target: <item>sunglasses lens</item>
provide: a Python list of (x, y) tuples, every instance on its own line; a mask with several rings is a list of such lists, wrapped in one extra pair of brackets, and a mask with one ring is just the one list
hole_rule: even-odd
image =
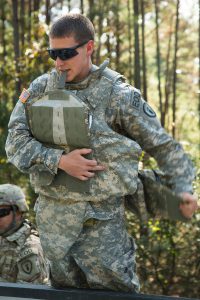
[(0, 209), (0, 218), (5, 216), (9, 215), (11, 210), (13, 209), (11, 208), (4, 208)]
[(79, 53), (74, 49), (69, 49), (71, 48), (67, 49), (67, 48), (65, 49), (54, 50), (52, 49), (48, 49), (49, 57), (50, 55), (51, 59), (56, 60), (58, 56), (61, 60), (66, 60), (71, 58), (77, 55)]
[(56, 50), (54, 50), (48, 49), (48, 52), (51, 59), (56, 60), (57, 56), (56, 54)]
[(79, 53), (74, 49), (65, 49), (58, 51), (60, 52), (60, 56), (59, 56), (62, 60), (66, 60), (71, 58), (77, 55)]

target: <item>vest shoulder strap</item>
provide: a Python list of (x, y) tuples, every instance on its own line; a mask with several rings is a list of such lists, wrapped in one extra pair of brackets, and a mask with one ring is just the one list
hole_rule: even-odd
[(103, 76), (112, 81), (112, 83), (114, 83), (118, 80), (120, 79), (121, 80), (124, 82), (125, 82), (125, 77), (121, 74), (107, 67), (103, 70), (102, 74)]

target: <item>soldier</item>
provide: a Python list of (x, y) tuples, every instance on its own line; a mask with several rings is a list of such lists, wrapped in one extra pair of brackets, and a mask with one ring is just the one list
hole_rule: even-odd
[(37, 284), (48, 284), (48, 267), (47, 262), (44, 257), (39, 238), (38, 233), (30, 222), (24, 218), (24, 213), (28, 211), (28, 207), (25, 200), (25, 196), (21, 189), (18, 186), (10, 184), (2, 184), (0, 187), (0, 281), (7, 282), (14, 282), (23, 283), (27, 282)]
[(49, 55), (55, 62), (55, 68), (48, 74), (44, 74), (32, 82), (28, 90), (23, 91), (10, 119), (6, 149), (9, 161), (23, 172), (29, 173), (31, 182), (39, 196), (36, 208), (36, 219), (44, 251), (51, 263), (51, 281), (53, 286), (107, 289), (119, 291), (139, 291), (139, 282), (136, 274), (135, 261), (135, 244), (133, 238), (129, 236), (126, 230), (124, 216), (124, 195), (135, 195), (138, 185), (138, 161), (142, 148), (155, 158), (167, 178), (169, 186), (189, 203), (180, 205), (181, 213), (187, 218), (191, 218), (197, 207), (197, 200), (192, 194), (192, 183), (194, 172), (192, 164), (180, 145), (169, 136), (161, 126), (152, 108), (143, 100), (139, 91), (125, 82), (123, 76), (107, 67), (108, 60), (98, 67), (92, 64), (91, 58), (94, 48), (94, 29), (92, 23), (81, 14), (68, 14), (55, 22), (51, 27)]

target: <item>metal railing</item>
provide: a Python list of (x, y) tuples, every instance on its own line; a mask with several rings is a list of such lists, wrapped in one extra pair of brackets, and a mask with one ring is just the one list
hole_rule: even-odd
[(24, 284), (8, 283), (0, 282), (0, 300), (23, 300), (27, 299), (31, 300), (35, 299), (44, 300), (46, 299), (51, 300), (131, 300), (129, 299), (136, 300), (198, 300), (196, 299), (164, 296), (158, 295), (152, 295), (131, 293), (117, 292), (98, 290), (76, 289), (69, 289), (71, 288), (63, 289), (56, 289), (48, 286), (42, 285)]

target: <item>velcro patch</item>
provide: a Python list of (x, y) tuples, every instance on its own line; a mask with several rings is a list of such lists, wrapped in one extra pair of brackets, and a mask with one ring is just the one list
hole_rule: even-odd
[(24, 88), (20, 96), (19, 97), (20, 101), (23, 103), (25, 103), (30, 96), (30, 93)]
[(141, 109), (140, 108), (140, 104), (141, 100), (140, 101), (141, 97), (140, 94), (138, 92), (134, 91), (132, 98), (132, 100), (131, 105), (137, 110)]
[(36, 248), (35, 250), (32, 246), (32, 248), (27, 248), (21, 251), (21, 253), (19, 253), (20, 260), (21, 259), (22, 259), (26, 257), (34, 254), (38, 254), (38, 252)]

